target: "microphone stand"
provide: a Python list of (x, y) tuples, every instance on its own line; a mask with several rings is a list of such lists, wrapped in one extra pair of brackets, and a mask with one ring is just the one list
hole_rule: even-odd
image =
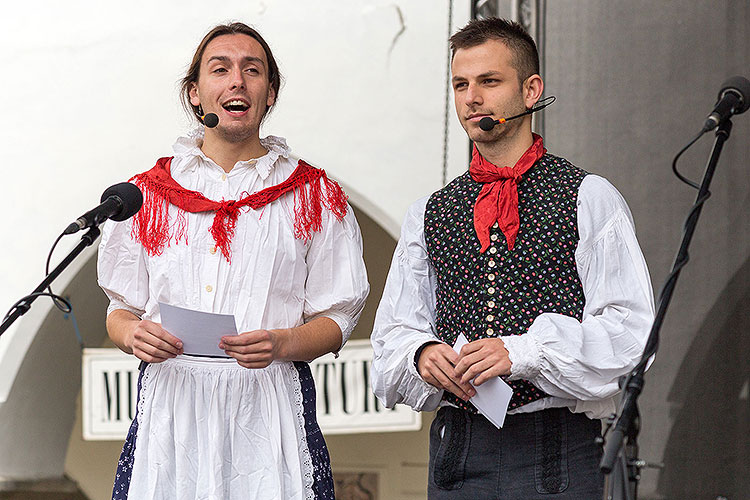
[[(688, 248), (692, 238), (704, 203), (710, 195), (709, 188), (724, 144), (731, 134), (732, 121), (728, 119), (719, 124), (714, 143), (699, 190), (698, 195), (685, 224), (683, 238), (671, 272), (667, 279), (660, 295), (659, 306), (640, 362), (623, 381), (623, 391), (619, 416), (614, 416), (612, 423), (614, 428), (605, 443), (600, 470), (609, 476), (615, 469), (615, 461), (619, 461), (614, 477), (607, 477), (609, 489), (605, 489), (605, 500), (636, 500), (640, 468), (649, 465), (636, 457), (638, 449), (636, 440), (640, 429), (637, 400), (644, 386), (644, 375), (648, 361), (657, 351), (660, 331), (680, 273), (689, 259)], [(623, 441), (627, 442), (623, 451)]]
[[(605, 476), (604, 496), (604, 500), (635, 500), (637, 497), (637, 488), (640, 477), (640, 469), (651, 465), (637, 458), (638, 452), (637, 436), (640, 430), (640, 416), (636, 407), (634, 417), (626, 433), (627, 443), (621, 453), (618, 454), (616, 460), (610, 473)], [(661, 467), (657, 465), (654, 467)]]
[(9, 313), (0, 325), (0, 335), (2, 335), (16, 320), (30, 309), (32, 302), (38, 298), (39, 294), (49, 287), (51, 284), (74, 259), (88, 246), (92, 245), (101, 233), (97, 226), (92, 226), (81, 238), (81, 240), (75, 248), (51, 271), (34, 291), (14, 307), (11, 313)]

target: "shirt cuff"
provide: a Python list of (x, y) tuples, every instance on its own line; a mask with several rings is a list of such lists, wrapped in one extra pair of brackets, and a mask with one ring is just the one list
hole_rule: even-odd
[(111, 313), (116, 310), (125, 310), (130, 312), (135, 315), (139, 318), (142, 318), (144, 311), (135, 308), (130, 306), (123, 302), (115, 299), (110, 299), (109, 305), (107, 309), (107, 316)]
[(417, 351), (423, 346), (433, 343), (440, 343), (438, 342), (428, 342), (419, 344), (409, 350), (408, 359), (412, 361), (407, 363), (407, 371), (412, 375), (414, 382), (410, 391), (413, 395), (410, 394), (409, 400), (414, 400), (414, 403), (408, 403), (416, 411), (432, 411), (436, 410), (442, 398), (443, 390), (435, 387), (425, 381), (419, 373), (416, 365), (413, 361)]
[(539, 375), (541, 367), (541, 355), (538, 343), (531, 335), (527, 334), (517, 335), (503, 336), (502, 339), (509, 354), (509, 358), (511, 362), (511, 373), (508, 380), (532, 380)]
[(308, 322), (313, 319), (320, 317), (325, 317), (334, 321), (341, 330), (342, 338), (341, 346), (337, 349), (336, 354), (342, 348), (351, 335), (355, 325), (355, 323), (346, 315), (337, 311), (330, 310), (309, 319)]
[(424, 380), (419, 373), (415, 359), (417, 352), (425, 346), (434, 343), (441, 343), (438, 341), (433, 341), (429, 341), (415, 344), (409, 350), (407, 354), (407, 359), (411, 361), (406, 363), (408, 373), (418, 381), (423, 388), (437, 391), (441, 391), (425, 381)]
[(440, 343), (439, 341), (430, 341), (422, 344), (416, 349), (413, 356), (412, 357), (415, 369), (417, 369), (417, 373), (418, 371), (418, 364), (419, 358), (426, 347), (430, 345)]

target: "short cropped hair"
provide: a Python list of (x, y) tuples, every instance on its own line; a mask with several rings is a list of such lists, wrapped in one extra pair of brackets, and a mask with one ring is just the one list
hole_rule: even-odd
[[(181, 80), (180, 95), (183, 105), (188, 112), (192, 114), (201, 122), (201, 111), (199, 106), (194, 106), (190, 101), (190, 90), (193, 84), (198, 84), (201, 60), (208, 44), (214, 39), (220, 36), (226, 35), (243, 34), (249, 36), (257, 41), (263, 49), (268, 63), (268, 79), (276, 99), (278, 98), (282, 77), (269, 45), (257, 31), (240, 21), (227, 24), (217, 25), (206, 34), (195, 51), (193, 58), (184, 78)], [(265, 108), (264, 117), (273, 106), (273, 105)]]
[(471, 48), (482, 44), (490, 40), (498, 40), (504, 43), (510, 50), (512, 54), (512, 65), (517, 72), (521, 83), (531, 76), (539, 73), (539, 57), (537, 48), (533, 39), (525, 29), (519, 23), (499, 18), (487, 18), (479, 20), (473, 20), (449, 39), (453, 57), (458, 49)]

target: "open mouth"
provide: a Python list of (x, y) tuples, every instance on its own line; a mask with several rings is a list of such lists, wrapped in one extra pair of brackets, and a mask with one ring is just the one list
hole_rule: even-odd
[(241, 100), (231, 100), (223, 104), (223, 108), (228, 111), (234, 113), (241, 113), (249, 109), (249, 105), (245, 102)]

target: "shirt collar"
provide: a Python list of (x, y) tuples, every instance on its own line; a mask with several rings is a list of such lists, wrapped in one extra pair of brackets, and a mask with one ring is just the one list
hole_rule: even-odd
[[(268, 150), (267, 154), (259, 158), (238, 162), (234, 168), (241, 167), (255, 168), (258, 174), (263, 179), (267, 179), (274, 167), (276, 162), (280, 157), (288, 158), (291, 152), (284, 138), (270, 135), (260, 139), (262, 146)], [(204, 133), (203, 127), (190, 131), (187, 135), (179, 137), (172, 147), (176, 157), (180, 157), (187, 161), (179, 162), (184, 170), (194, 170), (200, 162), (194, 160), (202, 160), (211, 164), (216, 164), (200, 150), (203, 143)]]

